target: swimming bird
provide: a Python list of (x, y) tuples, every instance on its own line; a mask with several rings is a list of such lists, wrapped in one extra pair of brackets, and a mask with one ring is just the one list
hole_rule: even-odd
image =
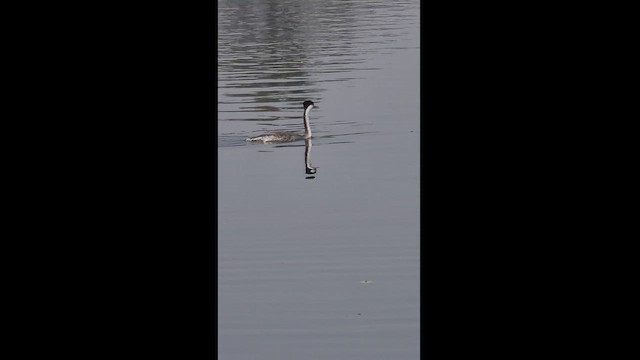
[(304, 121), (305, 131), (303, 135), (293, 132), (279, 132), (261, 135), (254, 137), (247, 138), (246, 141), (260, 142), (264, 143), (271, 142), (288, 142), (311, 138), (311, 130), (309, 120), (309, 114), (311, 110), (315, 106), (313, 102), (309, 100), (303, 102), (304, 110)]

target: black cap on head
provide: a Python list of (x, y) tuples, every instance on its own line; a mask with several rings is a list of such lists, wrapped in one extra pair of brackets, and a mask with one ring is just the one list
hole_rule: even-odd
[(305, 100), (303, 104), (304, 108), (305, 110), (308, 106), (312, 105), (316, 106), (315, 105), (312, 101), (307, 100), (306, 102)]

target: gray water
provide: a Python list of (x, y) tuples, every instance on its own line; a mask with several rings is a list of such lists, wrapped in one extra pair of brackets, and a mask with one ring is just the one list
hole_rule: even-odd
[[(419, 225), (419, 1), (269, 0), (218, 0), (218, 229), (218, 351), (221, 360), (276, 359), (418, 359), (420, 350)], [(303, 131), (303, 100), (312, 100), (319, 107), (311, 111), (311, 148), (302, 141), (283, 144), (261, 144), (245, 142), (245, 138), (275, 131)], [(306, 172), (305, 151), (312, 166), (317, 168), (315, 174)]]

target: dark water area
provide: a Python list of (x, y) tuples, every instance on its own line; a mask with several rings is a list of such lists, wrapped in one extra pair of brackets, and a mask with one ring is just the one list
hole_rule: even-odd
[[(417, 359), (420, 351), (419, 132), (420, 128), (419, 57), (419, 1), (219, 1), (218, 6), (218, 307), (218, 348), (220, 359)], [(270, 144), (245, 142), (246, 137), (277, 131), (304, 132), (302, 101), (311, 100), (319, 107), (311, 111), (312, 140)]]

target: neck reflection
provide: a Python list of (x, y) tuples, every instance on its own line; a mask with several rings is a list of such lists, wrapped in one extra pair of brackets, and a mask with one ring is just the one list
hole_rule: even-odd
[[(312, 143), (310, 138), (306, 139), (305, 140), (305, 170), (307, 175), (316, 174), (316, 171), (317, 167), (313, 167), (311, 164), (310, 159), (311, 147), (312, 149)], [(306, 179), (313, 179), (316, 177), (314, 176), (307, 176)]]

